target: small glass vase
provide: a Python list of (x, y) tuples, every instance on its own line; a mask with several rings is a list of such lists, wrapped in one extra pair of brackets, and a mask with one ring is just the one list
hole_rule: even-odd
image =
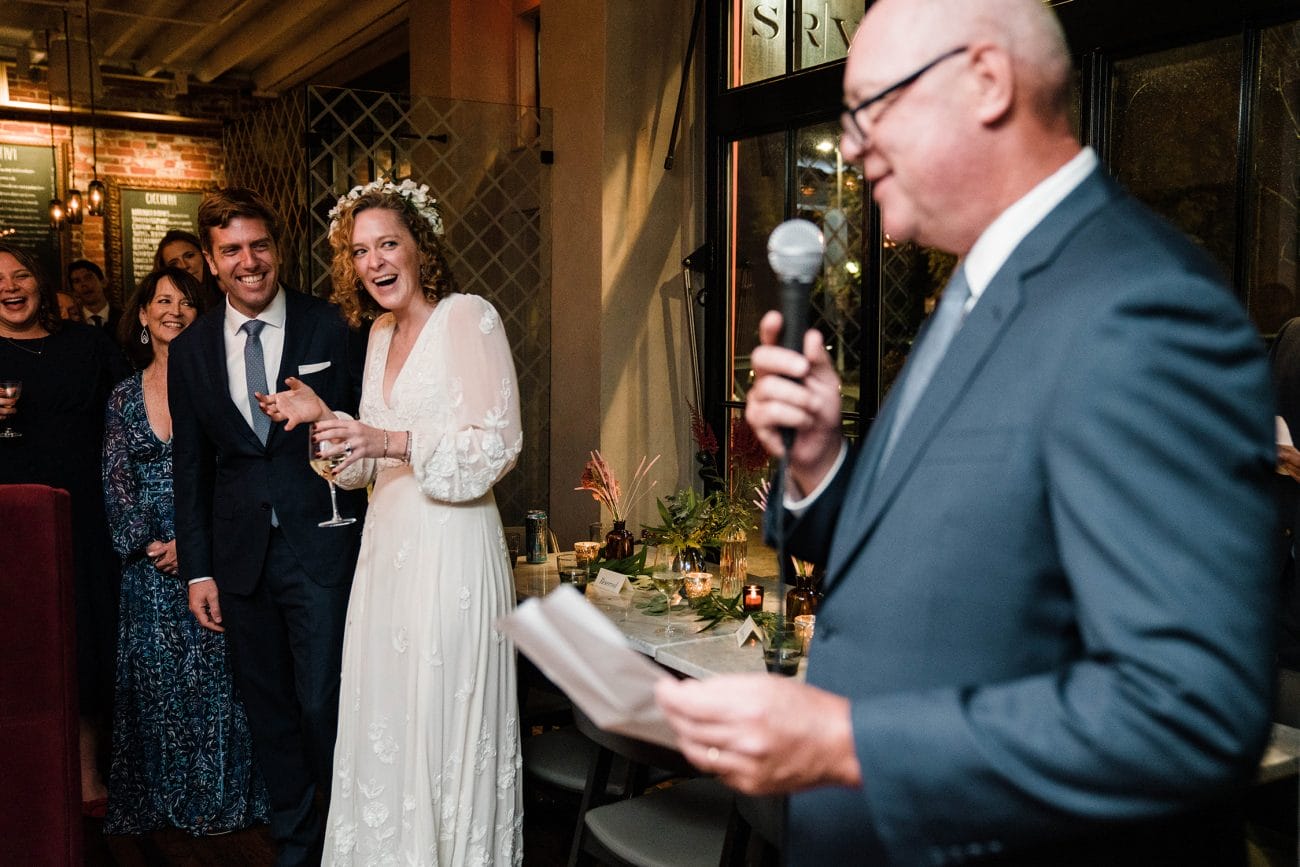
[(671, 571), (683, 574), (691, 572), (704, 572), (706, 563), (704, 552), (696, 548), (687, 548), (674, 553), (670, 565)]
[(635, 539), (633, 534), (627, 530), (625, 521), (615, 521), (613, 527), (605, 537), (604, 559), (609, 560), (618, 560), (632, 556)]
[(796, 574), (794, 586), (787, 593), (785, 601), (785, 613), (787, 618), (793, 618), (800, 615), (815, 615), (820, 599), (820, 595), (817, 586), (819, 576), (814, 572), (804, 575)]
[(747, 578), (747, 533), (742, 529), (728, 536), (720, 545), (719, 595), (727, 599), (738, 597)]

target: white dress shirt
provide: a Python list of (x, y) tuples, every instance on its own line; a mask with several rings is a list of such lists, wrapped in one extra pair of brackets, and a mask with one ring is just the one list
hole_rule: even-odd
[[(82, 308), (84, 320), (87, 324), (97, 325), (97, 327), (105, 327), (108, 325), (111, 306), (106, 302), (103, 307), (97, 310), (92, 310), (84, 307)], [(100, 321), (95, 323), (93, 317), (100, 316)]]
[[(253, 420), (249, 400), (244, 360), (245, 344), (248, 336), (239, 330), (250, 318), (236, 310), (226, 298), (224, 328), (224, 341), (230, 398), (247, 423), (253, 428)], [(284, 384), (276, 382), (283, 354), (286, 311), (285, 290), (281, 286), (271, 301), (256, 318), (266, 324), (260, 335), (266, 369), (265, 375), (268, 388), (272, 393), (284, 388)]]

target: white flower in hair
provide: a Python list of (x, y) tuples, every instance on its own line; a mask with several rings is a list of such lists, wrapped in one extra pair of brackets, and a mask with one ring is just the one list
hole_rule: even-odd
[(391, 179), (379, 178), (367, 184), (355, 186), (345, 195), (339, 198), (335, 206), (329, 213), (330, 227), (329, 232), (333, 233), (341, 214), (363, 195), (370, 192), (377, 192), (396, 195), (406, 200), (423, 219), (428, 222), (436, 236), (442, 237), (444, 233), (443, 223), (437, 205), (437, 199), (428, 195), (428, 186), (424, 184), (417, 185), (411, 178), (404, 179), (400, 184), (395, 184)]

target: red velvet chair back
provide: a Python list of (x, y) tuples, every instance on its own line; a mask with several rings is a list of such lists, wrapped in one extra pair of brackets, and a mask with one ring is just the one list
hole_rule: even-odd
[(65, 491), (38, 485), (0, 485), (0, 527), (5, 528), (0, 550), (0, 863), (30, 865), (82, 865), (83, 859), (80, 788), (70, 497)]

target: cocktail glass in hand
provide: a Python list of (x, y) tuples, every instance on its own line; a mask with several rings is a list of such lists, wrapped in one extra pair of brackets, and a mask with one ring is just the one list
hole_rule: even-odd
[(803, 655), (802, 641), (793, 621), (779, 616), (772, 624), (762, 630), (762, 641), (764, 661), (767, 671), (793, 677), (798, 671), (800, 661)]
[(662, 629), (656, 630), (656, 633), (666, 636), (673, 636), (683, 632), (672, 623), (672, 600), (682, 585), (684, 578), (683, 573), (671, 569), (661, 568), (652, 573), (652, 581), (656, 589), (665, 596), (667, 611), (666, 610), (667, 623)]
[(345, 452), (325, 453), (335, 444), (329, 440), (316, 442), (316, 426), (313, 422), (308, 431), (309, 462), (313, 470), (328, 482), (332, 509), (332, 518), (317, 524), (321, 527), (334, 527), (350, 525), (356, 521), (356, 517), (342, 517), (338, 510), (334, 477), (334, 472), (345, 459)]
[[(16, 400), (20, 397), (22, 389), (22, 382), (18, 380), (0, 380), (0, 397)], [(17, 438), (22, 436), (21, 432), (15, 430), (12, 426), (12, 415), (6, 421), (4, 430), (0, 430), (0, 438)]]

